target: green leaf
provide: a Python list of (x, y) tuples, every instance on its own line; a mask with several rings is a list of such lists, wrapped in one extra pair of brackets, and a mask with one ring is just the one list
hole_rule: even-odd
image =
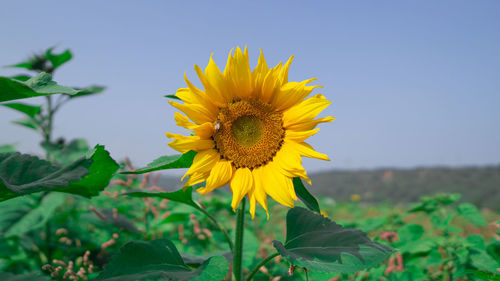
[(452, 227), (451, 223), (456, 214), (452, 213), (442, 214), (438, 213), (434, 213), (430, 215), (430, 219), (433, 227), (434, 227), (444, 232), (454, 232), (461, 231), (461, 229), (453, 226)]
[(16, 144), (8, 144), (4, 145), (0, 145), (0, 154), (5, 153), (11, 153), (15, 152), (15, 150)]
[(35, 130), (35, 131), (40, 129), (41, 127), (40, 122), (37, 120), (33, 118), (30, 117), (26, 117), (24, 118), (12, 121), (13, 124), (15, 124)]
[(15, 75), (17, 76), (13, 76), (10, 78), (24, 82), (28, 81), (31, 77), (32, 76), (24, 75)]
[(9, 65), (8, 67), (20, 68), (24, 68), (28, 70), (31, 70), (41, 72), (47, 72), (52, 71), (52, 69), (50, 63), (47, 59), (44, 53), (40, 54), (35, 54), (27, 59), (26, 61), (18, 63), (14, 65)]
[(217, 252), (206, 255), (198, 255), (182, 252), (180, 254), (185, 264), (192, 266), (198, 266), (202, 264), (208, 259), (211, 257), (216, 256), (224, 256), (228, 262), (232, 260), (232, 255), (231, 251), (219, 251)]
[(402, 227), (397, 232), (399, 239), (395, 245), (403, 254), (408, 253), (412, 254), (425, 253), (430, 252), (434, 247), (436, 243), (433, 239), (422, 238), (425, 232), (424, 226), (417, 224), (407, 224)]
[(486, 270), (495, 273), (498, 267), (499, 268), (500, 268), (500, 264), (491, 256), (485, 251), (480, 249), (471, 247), (469, 249), (471, 265), (478, 269), (482, 270)]
[[(67, 187), (63, 187), (55, 189), (57, 191), (67, 192), (84, 196), (89, 198), (93, 196), (97, 196), (108, 184), (115, 172), (119, 169), (119, 165), (111, 158), (108, 151), (106, 151), (102, 145), (96, 145), (93, 150), (88, 152), (86, 157), (82, 157), (82, 159), (91, 160), (91, 164), (88, 170), (88, 174), (81, 179), (80, 181), (72, 183)], [(78, 161), (73, 162), (77, 163)]]
[(0, 259), (7, 259), (11, 256), (15, 256), (18, 251), (18, 242), (12, 243), (14, 239), (8, 239), (4, 237), (0, 236)]
[(320, 215), (299, 207), (291, 209), (287, 215), (287, 235), (285, 244), (278, 241), (273, 241), (274, 246), (278, 251), (280, 255), (294, 265), (305, 267), (311, 270), (334, 272), (352, 272), (378, 265), (387, 259), (394, 250), (391, 248), (372, 241), (360, 230), (345, 228), (326, 218)]
[(109, 181), (114, 173), (119, 167), (117, 163), (111, 158), (103, 146), (98, 145), (84, 157), (63, 168), (60, 168), (46, 161), (33, 156), (17, 153), (11, 154), (0, 154), (0, 201), (1, 201), (28, 194), (43, 191), (57, 191), (81, 195), (87, 197), (95, 196), (108, 185)]
[(28, 70), (34, 70), (34, 64), (35, 64), (34, 60), (37, 59), (42, 59), (39, 57), (33, 57), (32, 61), (23, 62), (16, 64), (7, 66), (9, 67), (18, 68), (24, 68)]
[(297, 196), (306, 206), (306, 207), (315, 212), (320, 213), (320, 208), (318, 202), (314, 196), (306, 189), (301, 179), (297, 177), (293, 179), (293, 183), (295, 191)]
[(422, 196), (420, 199), (421, 202), (416, 205), (410, 210), (407, 212), (415, 212), (422, 211), (427, 213), (431, 213), (435, 211), (439, 208), (439, 205), (449, 205), (457, 201), (461, 198), (461, 195), (456, 193), (439, 193), (433, 196)]
[(223, 256), (216, 256), (207, 260), (199, 267), (195, 270), (191, 270), (184, 262), (178, 251), (172, 242), (166, 239), (144, 242), (134, 241), (128, 243), (120, 249), (120, 253), (114, 256), (101, 273), (95, 280), (98, 281), (127, 281), (150, 280), (161, 280), (182, 281), (186, 280), (203, 281), (217, 281), (224, 280), (229, 268), (229, 264)]
[(177, 223), (181, 222), (183, 223), (189, 221), (190, 213), (175, 213), (168, 216), (168, 217), (162, 220), (162, 223)]
[(3, 234), (9, 231), (11, 227), (15, 225), (19, 221), (26, 215), (38, 206), (43, 196), (42, 194), (36, 194), (36, 195), (20, 197), (7, 201), (0, 203), (0, 205), (2, 216), (0, 216), (0, 234)]
[(482, 280), (487, 281), (500, 281), (500, 275), (488, 272), (476, 270), (467, 270), (468, 273), (470, 273), (474, 274), (474, 276)]
[(439, 203), (443, 205), (449, 205), (458, 201), (462, 196), (461, 194), (455, 193), (439, 193), (433, 197), (431, 198), (434, 200)]
[(15, 110), (23, 113), (32, 118), (36, 118), (34, 117), (39, 114), (41, 110), (41, 106), (35, 106), (22, 103), (9, 103), (5, 104), (2, 104), (2, 106), (8, 107)]
[[(401, 281), (426, 280), (424, 281), (434, 280), (432, 279), (428, 279), (428, 273), (424, 272), (424, 270), (418, 266), (414, 265), (406, 265), (405, 263), (405, 267), (403, 272), (399, 272), (397, 271), (390, 274), (386, 278), (374, 279), (377, 280), (382, 280)], [(440, 280), (438, 279), (433, 279), (436, 280)]]
[(463, 217), (478, 226), (483, 226), (487, 225), (487, 223), (482, 215), (478, 209), (473, 204), (469, 203), (463, 203), (459, 205), (458, 209), (458, 213)]
[(64, 50), (61, 54), (56, 54), (52, 53), (52, 52), (55, 47), (53, 47), (48, 49), (45, 53), (45, 58), (51, 62), (52, 66), (52, 70), (54, 70), (58, 68), (58, 67), (72, 59), (72, 54), (70, 50), (68, 49)]
[(495, 260), (500, 261), (500, 241), (491, 241), (486, 247), (487, 252), (492, 256)]
[(358, 226), (362, 231), (366, 232), (370, 232), (374, 230), (379, 229), (384, 226), (387, 222), (389, 217), (385, 216), (379, 216), (381, 217), (368, 218), (360, 220), (356, 222)]
[(465, 240), (469, 243), (474, 247), (482, 250), (486, 250), (486, 245), (483, 236), (478, 234), (474, 234), (469, 236)]
[(192, 187), (189, 187), (184, 190), (183, 189), (173, 192), (162, 192), (147, 190), (133, 190), (122, 194), (127, 196), (136, 197), (153, 197), (165, 199), (185, 204), (190, 206), (196, 209), (201, 210), (200, 206), (193, 201), (192, 196)]
[(435, 249), (436, 243), (431, 239), (420, 239), (416, 241), (408, 241), (404, 243), (401, 243), (395, 244), (399, 246), (397, 247), (402, 254), (406, 253), (415, 254), (426, 253), (430, 252), (434, 247)]
[(19, 275), (11, 274), (13, 273), (4, 272), (0, 272), (0, 280), (5, 281), (49, 281), (49, 278), (46, 277), (37, 272)]
[(177, 100), (182, 100), (180, 98), (174, 95), (165, 95), (164, 97)]
[(82, 139), (73, 139), (70, 143), (66, 144), (61, 144), (45, 142), (40, 143), (43, 149), (59, 164), (65, 166), (63, 165), (68, 165), (73, 162), (85, 155), (90, 149), (88, 144), (86, 140)]
[(52, 72), (65, 63), (71, 60), (72, 56), (71, 52), (68, 48), (61, 53), (57, 54), (53, 53), (54, 47), (51, 48), (47, 49), (44, 53), (40, 54), (36, 54), (31, 57), (26, 61), (10, 66), (10, 67), (23, 68), (30, 70), (42, 72)]
[(43, 72), (25, 82), (6, 77), (0, 77), (0, 102), (27, 98), (57, 94), (63, 94), (74, 95), (79, 93), (80, 91), (67, 87), (59, 85), (56, 82), (52, 81), (52, 75)]
[(442, 264), (445, 262), (445, 258), (443, 258), (442, 254), (439, 252), (437, 248), (436, 248), (432, 250), (431, 250), (429, 254), (427, 254), (427, 261), (425, 262), (425, 266), (437, 266)]
[(88, 87), (83, 89), (79, 89), (79, 93), (70, 96), (70, 98), (74, 98), (91, 95), (96, 94), (98, 94), (104, 91), (106, 88), (102, 86), (92, 85)]
[(415, 204), (408, 212), (410, 213), (414, 212), (418, 212), (421, 211), (429, 214), (437, 210), (439, 207), (438, 203), (434, 201), (429, 201), (427, 202), (423, 202)]
[(404, 243), (417, 240), (421, 238), (425, 232), (424, 227), (418, 224), (408, 224), (401, 227), (398, 231), (398, 236), (401, 243)]
[(147, 173), (160, 170), (180, 168), (189, 168), (192, 164), (194, 157), (197, 153), (194, 151), (190, 151), (180, 155), (164, 156), (160, 157), (147, 165), (146, 167), (139, 169), (135, 171), (131, 171), (121, 172), (123, 174), (140, 174)]
[(52, 77), (50, 74), (41, 72), (24, 83), (31, 88), (39, 93), (46, 94), (58, 94), (56, 93), (73, 95), (79, 93), (79, 91), (69, 87), (58, 85), (56, 82), (52, 81)]
[(19, 236), (26, 233), (39, 228), (43, 227), (46, 223), (52, 216), (55, 212), (57, 208), (64, 204), (66, 200), (66, 196), (64, 194), (56, 193), (51, 193), (42, 197), (38, 204), (33, 206), (29, 211), (23, 214), (23, 216), (17, 219), (14, 224), (10, 225), (8, 229), (6, 229), (4, 234), (6, 237), (13, 236)]

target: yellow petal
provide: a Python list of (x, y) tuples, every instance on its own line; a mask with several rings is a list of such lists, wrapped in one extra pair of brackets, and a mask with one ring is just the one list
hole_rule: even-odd
[(264, 78), (261, 89), (260, 96), (261, 99), (266, 102), (270, 102), (275, 94), (279, 89), (281, 85), (278, 77), (282, 66), (281, 61), (279, 64), (270, 70)]
[(232, 66), (233, 55), (232, 57), (233, 50), (232, 48), (229, 52), (228, 57), (226, 62), (226, 66), (223, 72), (223, 76), (226, 77), (228, 76), (228, 73), (229, 69), (231, 64)]
[(288, 177), (282, 174), (280, 168), (273, 160), (266, 165), (257, 170), (257, 175), (263, 180), (262, 184), (266, 193), (279, 203), (286, 206), (293, 208), (294, 204), (292, 197), (290, 193), (290, 186), (293, 190), (293, 184), (291, 178)]
[(293, 106), (287, 110), (283, 114), (283, 118), (284, 126), (287, 130), (291, 126), (295, 124), (299, 124), (308, 121), (312, 120), (324, 109), (331, 104), (323, 95), (319, 94), (305, 100), (298, 104)]
[(211, 54), (209, 62), (205, 70), (205, 75), (206, 79), (210, 85), (212, 85), (214, 89), (218, 92), (218, 94), (221, 98), (221, 102), (224, 103), (230, 102), (233, 100), (233, 96), (231, 92), (227, 88), (226, 84), (224, 80), (224, 77), (219, 68), (213, 60)]
[(218, 108), (212, 99), (208, 98), (204, 91), (200, 90), (191, 83), (184, 73), (184, 78), (188, 88), (179, 89), (175, 95), (182, 99), (185, 103), (194, 104), (199, 104), (201, 105), (211, 112), (217, 112)]
[(313, 147), (308, 144), (304, 142), (299, 143), (293, 142), (288, 142), (288, 143), (292, 148), (294, 150), (302, 156), (306, 157), (319, 159), (322, 160), (330, 161), (330, 160), (326, 154), (320, 153), (315, 151)]
[(203, 85), (205, 90), (206, 98), (211, 100), (212, 102), (218, 106), (223, 106), (226, 102), (224, 98), (222, 96), (219, 90), (216, 88), (210, 83), (201, 69), (198, 65), (195, 65), (194, 67), (197, 74), (200, 80)]
[(206, 187), (203, 187), (197, 190), (202, 195), (212, 191), (217, 188), (221, 187), (227, 184), (231, 178), (233, 173), (233, 168), (230, 161), (224, 160), (219, 160), (213, 167), (210, 172), (210, 174), (206, 181)]
[(335, 118), (330, 116), (322, 118), (316, 119), (301, 122), (301, 123), (294, 124), (287, 127), (287, 131), (306, 131), (314, 129), (319, 123), (333, 122), (331, 121), (335, 120)]
[(206, 179), (209, 175), (208, 171), (204, 173), (196, 173), (192, 174), (186, 182), (183, 187), (183, 190), (186, 190), (187, 187), (192, 186), (196, 184), (200, 183), (206, 180)]
[(282, 84), (283, 85), (287, 83), (288, 83), (288, 76), (289, 68), (294, 58), (293, 54), (285, 64), (280, 74), (279, 78)]
[(233, 198), (231, 204), (234, 212), (242, 199), (248, 192), (252, 190), (254, 184), (252, 174), (249, 168), (238, 168), (235, 172), (230, 184), (231, 189), (233, 194)]
[(321, 129), (318, 128), (314, 129), (306, 131), (302, 131), (286, 130), (286, 132), (285, 139), (297, 142), (301, 142), (305, 140), (311, 136), (315, 135), (315, 134)]
[(187, 77), (186, 73), (184, 73), (184, 78), (189, 90), (193, 93), (195, 98), (196, 98), (196, 102), (191, 102), (194, 103), (200, 103), (201, 100), (199, 100), (203, 97), (204, 93), (203, 91), (199, 89), (191, 83)]
[(200, 103), (199, 99), (195, 93), (188, 88), (181, 88), (177, 90), (175, 96), (176, 96), (180, 99), (186, 104), (198, 104)]
[(309, 179), (305, 170), (302, 166), (302, 160), (299, 153), (292, 148), (286, 140), (282, 146), (280, 150), (276, 155), (273, 161), (275, 161), (281, 169), (281, 172), (290, 178), (299, 177), (305, 180), (311, 185), (311, 180)]
[(228, 60), (228, 64), (224, 72), (224, 77), (227, 82), (232, 87), (230, 87), (238, 97), (242, 98), (246, 98), (250, 97), (253, 91), (253, 87), (254, 85), (249, 64), (248, 52), (245, 47), (245, 52), (244, 54), (238, 46), (235, 51), (234, 55), (232, 59)]
[(256, 218), (255, 217), (256, 205), (256, 199), (254, 195), (253, 196), (253, 191), (250, 191), (248, 194), (248, 196), (250, 204), (249, 212), (251, 215), (252, 219)]
[(180, 126), (187, 129), (192, 129), (199, 126), (196, 124), (191, 122), (187, 117), (182, 114), (178, 112), (175, 112), (174, 114), (174, 118), (176, 121), (176, 125)]
[(200, 124), (207, 122), (214, 122), (216, 119), (217, 112), (212, 112), (202, 105), (198, 104), (192, 104), (186, 105), (175, 102), (169, 101), (170, 104), (184, 113), (189, 117), (189, 119), (193, 120), (195, 123)]
[(198, 136), (202, 139), (206, 139), (211, 138), (214, 132), (214, 124), (209, 122), (207, 122), (195, 127), (194, 126), (193, 130), (196, 134)]
[(189, 119), (185, 116), (177, 112), (175, 112), (174, 116), (177, 125), (183, 127), (187, 129), (192, 129), (196, 134), (198, 136), (202, 139), (206, 139), (210, 138), (213, 134), (214, 130), (214, 124), (209, 122), (204, 123), (200, 125), (198, 125), (189, 121)]
[(210, 172), (210, 171), (219, 160), (220, 159), (220, 155), (219, 154), (216, 150), (212, 149), (209, 149), (198, 152), (195, 156), (192, 164), (186, 173), (181, 179), (182, 180), (187, 176), (196, 173), (201, 173)]
[(197, 151), (201, 151), (214, 148), (214, 144), (213, 140), (209, 139), (201, 139), (197, 136), (185, 136), (177, 134), (166, 133), (167, 138), (176, 139), (168, 145), (172, 148), (182, 153), (185, 153), (191, 150)]
[[(265, 210), (267, 214), (267, 219), (269, 219), (269, 213), (267, 203), (267, 196), (266, 192), (264, 188), (265, 181), (262, 177), (261, 178), (259, 173), (261, 169), (263, 169), (262, 167), (255, 169), (252, 170), (252, 175), (254, 179), (254, 188), (249, 196), (250, 196), (256, 200)], [(254, 215), (253, 213), (252, 218)]]
[[(260, 50), (260, 54), (256, 68), (252, 71), (252, 77), (254, 81), (255, 89), (261, 89), (265, 77), (269, 71), (269, 68), (267, 64), (264, 56), (262, 50)], [(260, 95), (260, 91), (259, 90), (256, 94)]]
[(276, 93), (273, 97), (271, 104), (272, 103), (278, 111), (286, 110), (292, 106), (296, 105), (309, 95), (314, 89), (321, 86), (317, 85), (313, 86), (305, 86), (311, 82), (318, 79), (314, 78), (300, 82), (290, 82), (282, 86)]

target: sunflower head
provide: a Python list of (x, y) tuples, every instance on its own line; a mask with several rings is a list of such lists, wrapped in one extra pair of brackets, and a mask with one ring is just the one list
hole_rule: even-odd
[(176, 124), (195, 133), (190, 136), (167, 133), (168, 138), (175, 139), (169, 145), (176, 150), (184, 153), (192, 150), (197, 152), (192, 165), (183, 177), (189, 176), (185, 187), (206, 181), (206, 186), (197, 189), (202, 195), (229, 183), (233, 196), (231, 205), (234, 211), (244, 196), (248, 196), (250, 203), (250, 213), (254, 218), (257, 201), (268, 213), (267, 202), (268, 195), (282, 205), (293, 207), (297, 198), (292, 181), (293, 177), (299, 177), (311, 183), (302, 165), (301, 156), (329, 160), (326, 155), (315, 151), (305, 140), (320, 129), (315, 127), (320, 123), (333, 121), (334, 117), (314, 118), (331, 103), (322, 95), (318, 94), (308, 98), (312, 91), (319, 86), (309, 85), (314, 79), (310, 79), (299, 82), (288, 82), (288, 72), (293, 56), (284, 64), (280, 63), (273, 68), (269, 68), (261, 51), (256, 68), (252, 71), (250, 67), (247, 48), (229, 52), (226, 67), (222, 73), (211, 57), (204, 71), (195, 64), (195, 69), (204, 89), (197, 88), (185, 77), (187, 88), (181, 88), (175, 94), (184, 103), (170, 102), (170, 104), (185, 114), (175, 113)]

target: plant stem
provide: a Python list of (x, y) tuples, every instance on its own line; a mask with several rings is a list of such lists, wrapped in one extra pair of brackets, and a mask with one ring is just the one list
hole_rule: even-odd
[(45, 142), (49, 143), (51, 140), (52, 129), (53, 117), (52, 101), (51, 96), (46, 96), (47, 104), (47, 125), (44, 132), (44, 136)]
[(367, 270), (362, 270), (364, 271), (361, 271), (358, 273), (356, 278), (355, 281), (362, 281), (364, 278), (366, 271)]
[[(53, 114), (52, 104), (52, 100), (51, 96), (46, 96), (47, 104), (47, 124), (46, 128), (44, 128), (42, 132), (44, 136), (44, 139), (46, 143), (50, 143), (51, 139), (52, 130)], [(49, 262), (53, 261), (52, 260), (52, 256), (51, 233), (52, 231), (50, 221), (48, 221), (45, 226), (46, 242), (46, 255)], [(50, 156), (48, 151), (46, 151), (46, 160), (50, 160)], [(45, 196), (49, 192), (45, 192)]]
[(280, 254), (277, 253), (275, 253), (267, 257), (258, 264), (250, 273), (246, 279), (246, 281), (250, 281), (253, 277), (259, 270), (259, 269), (274, 258)]
[(204, 209), (200, 207), (201, 212), (203, 212), (219, 229), (224, 235), (227, 242), (232, 253), (233, 253), (233, 248), (234, 248), (232, 239), (231, 238), (224, 227), (208, 212)]
[(244, 231), (244, 220), (245, 206), (246, 198), (243, 198), (238, 209), (237, 214), (235, 234), (235, 249), (233, 252), (233, 271), (236, 281), (243, 281), (242, 262)]

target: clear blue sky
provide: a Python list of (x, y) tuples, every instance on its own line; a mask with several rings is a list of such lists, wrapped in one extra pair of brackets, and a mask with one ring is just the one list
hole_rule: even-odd
[[(116, 159), (129, 155), (140, 166), (161, 155), (175, 153), (167, 146), (166, 131), (181, 132), (173, 120), (174, 110), (162, 96), (175, 93), (176, 89), (184, 86), (183, 72), (196, 82), (193, 64), (205, 66), (212, 51), (217, 63), (223, 68), (229, 50), (234, 47), (248, 45), (251, 58), (251, 65), (255, 66), (259, 47), (263, 50), (269, 63), (273, 65), (295, 54), (289, 78), (296, 81), (316, 76), (324, 87), (320, 92), (334, 102), (322, 116), (332, 115), (338, 119), (332, 123), (323, 125), (319, 134), (310, 140), (316, 149), (329, 155), (333, 161), (305, 160), (306, 168), (314, 171), (337, 168), (408, 167), (436, 165), (481, 165), (500, 164), (500, 1), (427, 1), (78, 1), (6, 1), (0, 11), (0, 65), (7, 65), (18, 62), (33, 53), (58, 44), (58, 50), (71, 47), (75, 59), (60, 69), (55, 78), (60, 84), (71, 86), (101, 84), (109, 87), (104, 94), (79, 100), (67, 105), (56, 118), (55, 135), (69, 138), (86, 137), (92, 145), (99, 143), (106, 145)], [(18, 142), (22, 152), (40, 153), (37, 134), (9, 123), (21, 116), (12, 110), (0, 108), (0, 143)], [(3, 76), (17, 74), (21, 71), (2, 68), (0, 72)]]

